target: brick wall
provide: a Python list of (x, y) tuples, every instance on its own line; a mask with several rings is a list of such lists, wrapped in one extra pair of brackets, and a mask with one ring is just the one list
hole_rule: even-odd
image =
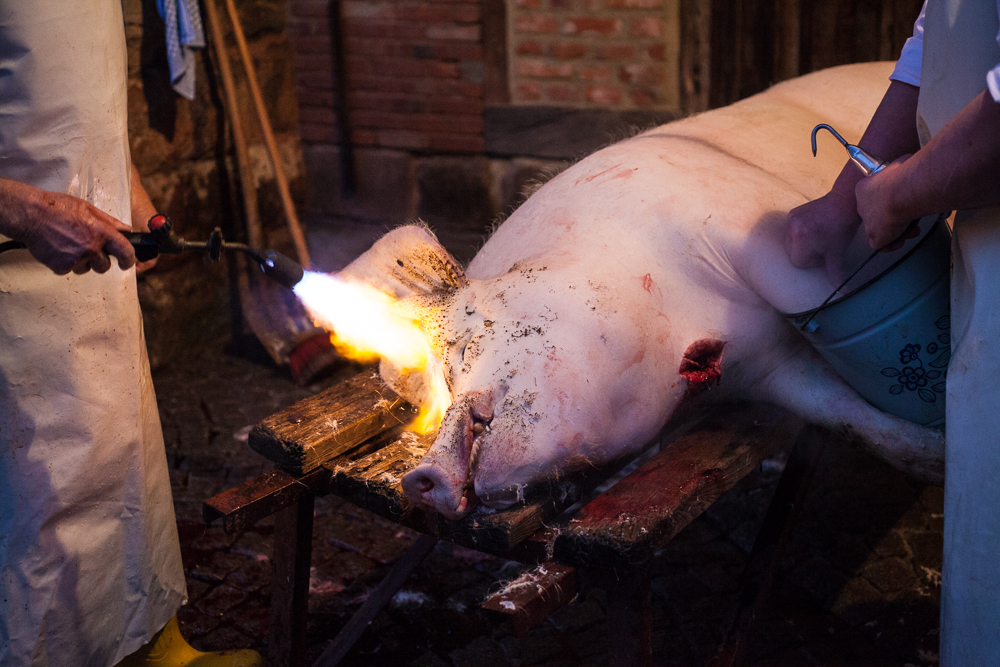
[(510, 7), (511, 75), (511, 96), (514, 103), (627, 109), (632, 108), (677, 108), (679, 101), (677, 66), (679, 49), (679, 0), (514, 0)]
[[(481, 152), (483, 148), (483, 51), (479, 0), (347, 0), (341, 2), (351, 139), (356, 146), (372, 146), (434, 152)], [(327, 14), (328, 0), (289, 0), (289, 38), (295, 52), (302, 138), (305, 143), (323, 144), (336, 142), (336, 123), (333, 66)]]

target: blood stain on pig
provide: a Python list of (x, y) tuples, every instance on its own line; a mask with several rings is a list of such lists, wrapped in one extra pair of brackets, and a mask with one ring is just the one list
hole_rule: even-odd
[(642, 285), (644, 290), (651, 294), (654, 283), (649, 272), (643, 276), (642, 281)]
[(712, 383), (718, 385), (721, 381), (721, 358), (727, 342), (715, 339), (701, 339), (691, 344), (684, 353), (678, 373), (687, 380), (687, 388), (682, 400), (695, 396), (709, 389)]
[(615, 165), (595, 174), (577, 179), (574, 185), (578, 185), (582, 182), (586, 182), (588, 183), (605, 174), (619, 168), (622, 164), (617, 164)]

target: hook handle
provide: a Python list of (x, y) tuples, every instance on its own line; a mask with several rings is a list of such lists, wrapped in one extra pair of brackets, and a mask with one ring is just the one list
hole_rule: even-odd
[(813, 128), (811, 136), (811, 144), (814, 157), (817, 153), (816, 134), (821, 129), (827, 129), (844, 146), (848, 153), (851, 160), (865, 176), (869, 176), (882, 170), (886, 164), (883, 160), (869, 153), (857, 146), (849, 143), (832, 127), (827, 124), (819, 124)]

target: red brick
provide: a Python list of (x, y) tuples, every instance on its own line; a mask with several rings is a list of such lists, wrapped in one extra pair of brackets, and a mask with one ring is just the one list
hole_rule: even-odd
[(483, 110), (483, 103), (481, 99), (459, 98), (446, 98), (436, 97), (427, 101), (427, 111), (431, 113), (459, 114), (476, 115), (482, 114)]
[(665, 60), (666, 56), (665, 49), (665, 44), (660, 43), (658, 44), (654, 44), (647, 47), (647, 53), (650, 58), (654, 60), (661, 61)]
[(484, 138), (480, 135), (454, 134), (433, 134), (430, 138), (430, 143), (429, 148), (432, 150), (479, 153), (485, 149)]
[(462, 41), (479, 41), (481, 34), (481, 27), (477, 25), (436, 24), (428, 27), (426, 31), (426, 37), (430, 39)]
[(515, 28), (517, 32), (536, 33), (552, 34), (558, 32), (559, 28), (559, 23), (555, 18), (547, 15), (530, 14), (522, 14), (515, 17)]
[(343, 31), (345, 36), (350, 37), (380, 39), (394, 39), (417, 40), (424, 38), (425, 26), (419, 23), (402, 23), (388, 24), (383, 21), (373, 21), (358, 19), (344, 21)]
[(288, 40), (295, 53), (329, 53), (331, 48), (329, 36), (321, 33), (316, 35), (303, 36)]
[(351, 139), (353, 144), (368, 146), (375, 145), (377, 140), (375, 132), (368, 130), (352, 130), (351, 135)]
[(621, 100), (621, 92), (619, 88), (607, 86), (594, 86), (586, 88), (586, 96), (589, 101), (601, 104), (619, 104)]
[(457, 5), (452, 7), (450, 12), (452, 20), (461, 23), (476, 23), (480, 21), (481, 17), (480, 7), (476, 5)]
[(377, 75), (365, 75), (363, 76), (355, 76), (350, 79), (350, 84), (351, 90), (365, 90), (380, 91), (396, 93), (411, 93), (416, 92), (416, 84), (414, 79), (401, 79), (393, 77)]
[(296, 72), (296, 81), (299, 87), (312, 88), (322, 88), (331, 89), (333, 84), (333, 78), (332, 71), (310, 71), (306, 72)]
[(325, 35), (329, 33), (325, 21), (320, 21), (310, 18), (297, 18), (290, 15), (286, 28), (290, 41), (305, 36)]
[(612, 9), (650, 9), (661, 8), (663, 5), (662, 0), (604, 0), (605, 7)]
[(322, 124), (334, 125), (336, 121), (336, 116), (331, 107), (322, 107), (302, 106), (299, 110), (299, 117), (301, 122), (315, 125)]
[(574, 0), (549, 0), (549, 8), (553, 10), (570, 10), (574, 9)]
[(392, 7), (392, 17), (401, 21), (429, 21), (431, 12), (429, 6), (425, 4), (401, 4)]
[(351, 91), (349, 98), (351, 109), (371, 109), (399, 113), (423, 113), (427, 111), (427, 104), (423, 99), (409, 95), (402, 95), (389, 93), (366, 91)]
[(305, 18), (315, 18), (326, 19), (327, 15), (327, 3), (322, 1), (300, 0), (290, 0), (287, 4), (289, 16)]
[(627, 83), (632, 83), (646, 85), (654, 85), (662, 82), (664, 78), (663, 68), (657, 65), (653, 65), (636, 63), (632, 63), (621, 67), (619, 74), (620, 80)]
[(330, 71), (332, 67), (332, 57), (330, 53), (320, 54), (296, 53), (294, 56), (294, 64), (297, 71)]
[(517, 7), (524, 9), (537, 9), (541, 7), (541, 0), (516, 0)]
[(641, 106), (647, 106), (655, 103), (658, 98), (656, 92), (645, 88), (639, 88), (631, 91), (631, 96), (636, 105)]
[(592, 81), (609, 80), (613, 78), (613, 72), (610, 66), (602, 65), (589, 67), (581, 67), (579, 70), (579, 77), (581, 80)]
[(633, 36), (646, 37), (659, 37), (662, 33), (662, 20), (651, 17), (643, 17), (632, 21), (629, 30), (629, 34)]
[(542, 60), (530, 59), (522, 59), (517, 64), (517, 71), (519, 76), (554, 78), (563, 77), (563, 78), (572, 76), (573, 68), (570, 63), (562, 63), (550, 64)]
[(519, 42), (516, 51), (517, 55), (522, 55), (541, 56), (543, 48), (541, 42), (533, 40), (523, 40)]
[(299, 88), (297, 91), (297, 98), (300, 106), (332, 106), (335, 100), (335, 95), (331, 89)]
[(401, 130), (431, 132), (453, 132), (476, 133), (483, 131), (483, 120), (481, 116), (467, 115), (435, 114), (410, 114), (371, 110), (358, 110), (352, 113), (351, 122), (360, 128), (397, 129)]
[(436, 62), (432, 64), (432, 70), (433, 76), (444, 78), (460, 78), (462, 73), (457, 64), (451, 63)]
[(376, 133), (376, 145), (394, 148), (421, 149), (425, 149), (429, 148), (429, 138), (425, 133), (402, 130), (381, 130)]
[(546, 87), (545, 92), (546, 99), (553, 102), (566, 102), (573, 101), (574, 97), (575, 89), (569, 85), (565, 84), (554, 84)]
[(606, 36), (620, 33), (622, 26), (621, 20), (610, 18), (586, 16), (567, 19), (562, 26), (562, 32), (565, 34), (578, 34), (593, 33)]
[(482, 45), (478, 43), (467, 43), (457, 42), (455, 43), (448, 43), (438, 44), (434, 46), (434, 54), (437, 59), (441, 60), (464, 61), (481, 61), (483, 57)]
[(541, 99), (541, 86), (539, 82), (529, 81), (528, 82), (518, 83), (516, 87), (516, 96), (519, 101), (532, 101)]
[(430, 94), (440, 96), (457, 96), (475, 99), (482, 99), (483, 95), (483, 88), (481, 84), (471, 84), (459, 81), (445, 80), (435, 79), (437, 80), (429, 80), (426, 85), (421, 84), (417, 86), (421, 91)]
[(323, 124), (313, 124), (300, 122), (299, 129), (300, 136), (303, 142), (310, 143), (319, 143), (332, 142), (335, 137), (335, 127)]
[(634, 49), (633, 45), (624, 43), (614, 43), (612, 44), (600, 44), (595, 47), (595, 54), (597, 59), (602, 60), (628, 60), (634, 57)]
[(587, 45), (580, 43), (552, 43), (549, 48), (549, 52), (552, 57), (563, 59), (575, 59), (583, 57), (587, 52)]

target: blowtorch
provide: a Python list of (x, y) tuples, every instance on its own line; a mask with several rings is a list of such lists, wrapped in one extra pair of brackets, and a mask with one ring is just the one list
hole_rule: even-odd
[[(223, 250), (233, 250), (246, 253), (257, 263), (264, 274), (290, 290), (303, 278), (304, 270), (301, 265), (284, 255), (273, 250), (260, 250), (241, 243), (228, 242), (224, 240), (220, 228), (216, 227), (206, 242), (192, 242), (179, 238), (173, 231), (172, 223), (166, 215), (158, 214), (149, 219), (150, 232), (121, 232), (134, 248), (137, 261), (148, 261), (155, 258), (160, 254), (177, 254), (190, 249), (201, 249), (208, 252), (208, 261), (218, 262)], [(17, 241), (0, 242), (0, 253), (9, 250), (27, 248), (24, 243)]]

